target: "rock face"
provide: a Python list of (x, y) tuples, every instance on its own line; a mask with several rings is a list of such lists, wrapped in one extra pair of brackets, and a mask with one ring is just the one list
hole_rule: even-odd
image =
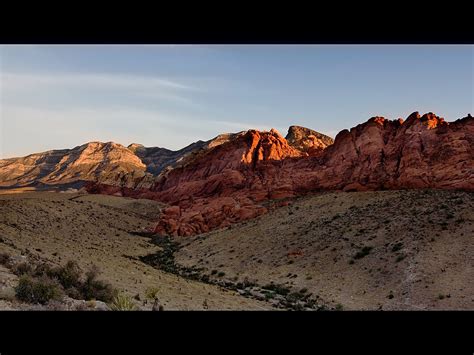
[(360, 190), (426, 188), (474, 189), (474, 118), (468, 117), (449, 123), (432, 113), (428, 113), (420, 117), (419, 112), (414, 112), (405, 121), (401, 119), (392, 121), (379, 117), (372, 118), (367, 122), (348, 131), (341, 131), (336, 138), (333, 146), (329, 147), (325, 153), (323, 163), (325, 167), (319, 179), (321, 188), (335, 188), (347, 190)]
[(130, 150), (146, 165), (146, 171), (156, 176), (161, 173), (165, 173), (175, 167), (183, 165), (197, 157), (197, 156), (210, 149), (226, 142), (239, 134), (225, 133), (207, 141), (197, 141), (177, 151), (173, 151), (165, 148), (155, 147), (145, 147), (140, 144), (132, 144), (127, 147)]
[[(393, 121), (378, 117), (374, 117), (350, 130), (344, 130), (337, 135), (334, 143), (318, 154), (311, 156), (293, 147), (276, 131), (265, 132), (249, 131), (208, 151), (185, 166), (172, 170), (160, 179), (148, 191), (126, 190), (126, 194), (156, 199), (173, 205), (166, 209), (156, 227), (156, 232), (177, 235), (188, 235), (205, 232), (266, 213), (275, 201), (296, 196), (315, 191), (332, 190), (355, 191), (393, 189), (429, 188), (474, 190), (474, 119), (469, 116), (451, 123), (431, 113), (421, 116), (416, 111), (404, 121), (400, 119)], [(95, 186), (99, 193), (102, 188)]]
[(259, 167), (267, 162), (280, 162), (284, 159), (302, 157), (304, 153), (292, 148), (276, 130), (265, 132), (250, 130), (244, 134), (238, 135), (234, 139), (216, 147), (184, 167), (172, 170), (167, 176), (159, 181), (152, 189), (156, 193), (155, 198), (161, 201), (174, 205), (166, 210), (156, 228), (156, 232), (184, 235), (191, 235), (230, 225), (235, 222), (255, 217), (267, 212), (267, 207), (255, 202), (279, 197), (279, 190), (270, 191), (266, 186), (265, 177), (258, 174)]
[(176, 235), (190, 235), (205, 232), (264, 214), (273, 207), (287, 203), (289, 198), (312, 192), (329, 190), (352, 191), (427, 188), (474, 190), (474, 117), (469, 116), (450, 123), (432, 113), (421, 116), (417, 111), (404, 120), (388, 120), (382, 117), (374, 117), (350, 130), (342, 130), (333, 140), (307, 128), (291, 126), (286, 139), (275, 130), (264, 132), (254, 130), (219, 136), (207, 142), (197, 142), (177, 152), (156, 148), (147, 148), (134, 144), (127, 148), (113, 143), (91, 143), (71, 150), (55, 151), (20, 158), (0, 161), (0, 185), (25, 184), (35, 181), (49, 184), (67, 181), (87, 180), (86, 189), (90, 192), (154, 199), (171, 205), (163, 213), (155, 229), (158, 233)]
[(155, 147), (145, 147), (140, 144), (132, 144), (127, 147), (130, 150), (146, 165), (146, 171), (156, 176), (169, 166), (172, 167), (185, 157), (187, 155), (194, 151), (203, 148), (207, 142), (199, 141), (177, 151), (173, 151), (165, 148)]
[(79, 186), (85, 181), (95, 181), (105, 184), (113, 184), (123, 186), (136, 186), (136, 179), (144, 179), (146, 167), (138, 157), (122, 145), (111, 142), (106, 143), (96, 142), (91, 142), (71, 149), (57, 150), (34, 154), (25, 157), (0, 160), (0, 186), (5, 187), (14, 186), (74, 184)]
[(285, 137), (289, 144), (295, 148), (304, 152), (308, 153), (310, 156), (319, 154), (321, 152), (326, 148), (334, 143), (334, 140), (330, 137), (305, 127), (297, 126), (290, 126), (287, 133), (286, 137)]
[(90, 142), (72, 149), (54, 150), (30, 155), (25, 157), (0, 160), (0, 187), (7, 188), (31, 186), (44, 189), (67, 187), (81, 188), (88, 181), (114, 186), (143, 189), (150, 188), (155, 181), (155, 177), (172, 169), (185, 164), (204, 152), (233, 138), (237, 134), (222, 134), (208, 141), (199, 141), (191, 144), (181, 150), (175, 151), (157, 147), (145, 147), (139, 144), (132, 144), (127, 147), (114, 143)]

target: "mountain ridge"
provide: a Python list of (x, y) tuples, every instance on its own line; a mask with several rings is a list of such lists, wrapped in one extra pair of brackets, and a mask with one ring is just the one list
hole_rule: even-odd
[[(290, 203), (292, 198), (322, 191), (363, 191), (430, 188), (474, 190), (474, 118), (470, 115), (450, 123), (431, 112), (421, 115), (415, 111), (405, 119), (389, 120), (377, 115), (349, 130), (345, 129), (338, 133), (334, 140), (315, 131), (300, 126), (290, 126), (285, 139), (275, 128), (268, 131), (251, 130), (220, 135), (209, 141), (198, 141), (178, 151), (171, 151), (164, 148), (148, 148), (134, 143), (127, 148), (115, 143), (92, 143), (79, 147), (79, 152), (39, 157), (39, 168), (27, 161), (17, 169), (5, 169), (5, 161), (0, 161), (0, 180), (5, 187), (5, 177), (23, 182), (57, 183), (62, 179), (69, 183), (81, 177), (85, 191), (90, 192), (153, 199), (170, 205), (163, 212), (154, 230), (159, 234), (193, 235), (228, 226), (234, 223), (259, 216), (280, 205)], [(88, 148), (89, 156), (80, 152)], [(68, 161), (73, 169), (66, 169)]]
[(19, 157), (0, 159), (0, 187), (5, 189), (40, 185), (47, 189), (49, 184), (51, 188), (74, 183), (78, 186), (84, 185), (87, 181), (91, 181), (124, 187), (150, 186), (155, 177), (167, 174), (170, 170), (189, 163), (197, 157), (214, 148), (246, 132), (242, 131), (237, 133), (223, 133), (207, 141), (199, 140), (177, 150), (173, 150), (160, 147), (147, 147), (138, 143), (133, 143), (126, 146), (111, 141), (107, 142), (93, 141), (71, 148), (50, 150)]
[(284, 138), (275, 132), (248, 131), (245, 135), (209, 151), (190, 165), (173, 170), (166, 176), (160, 178), (150, 188), (142, 190), (107, 187), (96, 184), (88, 187), (89, 192), (118, 193), (127, 196), (151, 198), (167, 203), (170, 207), (164, 211), (155, 229), (156, 233), (178, 235), (193, 235), (228, 226), (237, 222), (264, 214), (275, 205), (283, 203), (288, 199), (319, 191), (361, 191), (432, 188), (474, 190), (474, 120), (470, 115), (450, 123), (430, 112), (422, 116), (415, 111), (405, 120), (388, 120), (377, 115), (349, 130), (343, 130), (336, 137), (334, 144), (330, 145), (319, 154), (311, 156), (301, 151), (297, 154)]

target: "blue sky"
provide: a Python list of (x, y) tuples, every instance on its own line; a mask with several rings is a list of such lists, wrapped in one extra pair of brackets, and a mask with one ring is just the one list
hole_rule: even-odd
[(224, 132), (234, 132), (251, 128), (265, 129), (276, 128), (285, 136), (288, 126), (295, 124), (305, 126), (334, 137), (340, 130), (352, 127), (376, 115), (392, 119), (405, 118), (413, 111), (433, 112), (452, 121), (474, 111), (473, 96), (474, 46), (307, 45), (196, 46), (0, 46), (0, 159), (52, 149), (69, 148), (91, 141), (113, 141), (126, 145), (133, 143), (179, 149), (199, 139), (206, 140)]

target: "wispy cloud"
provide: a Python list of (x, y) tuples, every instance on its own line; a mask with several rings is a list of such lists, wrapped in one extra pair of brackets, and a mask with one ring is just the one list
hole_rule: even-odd
[(7, 102), (10, 97), (16, 98), (22, 97), (26, 100), (29, 95), (61, 94), (74, 93), (71, 98), (78, 100), (85, 94), (96, 93), (97, 96), (107, 94), (122, 94), (129, 98), (136, 97), (153, 100), (159, 99), (182, 104), (193, 104), (189, 94), (201, 91), (199, 88), (174, 80), (167, 78), (121, 74), (95, 73), (66, 73), (62, 72), (46, 73), (26, 73), (0, 72), (0, 77)]
[(52, 73), (15, 73), (3, 72), (1, 76), (5, 86), (9, 89), (24, 88), (33, 85), (64, 86), (80, 86), (110, 88), (138, 88), (142, 89), (147, 88), (164, 88), (178, 90), (198, 90), (197, 88), (172, 80), (162, 78), (120, 74), (88, 73), (60, 73), (56, 72)]

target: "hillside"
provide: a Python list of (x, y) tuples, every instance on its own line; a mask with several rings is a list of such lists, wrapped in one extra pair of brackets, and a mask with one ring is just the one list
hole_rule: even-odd
[[(474, 253), (473, 241), (474, 229), (474, 193), (430, 190), (353, 192), (326, 193), (298, 198), (291, 205), (279, 208), (257, 218), (222, 229), (192, 237), (175, 237), (181, 247), (175, 254), (177, 264), (202, 268), (202, 273), (219, 282), (256, 284), (262, 287), (274, 283), (266, 289), (302, 293), (331, 308), (341, 308), (347, 310), (377, 310), (474, 309), (473, 267)], [(262, 295), (272, 300), (276, 294)]]
[[(160, 249), (151, 243), (149, 238), (139, 235), (151, 226), (162, 208), (162, 204), (153, 201), (122, 198), (118, 197), (70, 193), (37, 192), (0, 196), (0, 254), (6, 253), (13, 258), (30, 264), (35, 261), (45, 262), (54, 266), (64, 265), (68, 260), (75, 260), (84, 271), (95, 264), (101, 272), (101, 278), (131, 297), (138, 306), (145, 310), (151, 310), (152, 304), (146, 301), (146, 293), (149, 288), (157, 288), (158, 297), (165, 310), (183, 310), (270, 309), (271, 305), (255, 300), (246, 298), (215, 286), (181, 278), (154, 268), (140, 261), (140, 257), (156, 252)], [(14, 297), (14, 288), (18, 283), (18, 277), (0, 264), (0, 309), (51, 309), (52, 305), (37, 305), (18, 302)], [(58, 304), (56, 309), (63, 309), (68, 305)]]
[(57, 150), (34, 154), (25, 157), (0, 160), (0, 187), (7, 188), (30, 186), (36, 186), (45, 188), (63, 185), (80, 188), (84, 181), (95, 181), (107, 184), (119, 184), (123, 186), (134, 186), (135, 179), (144, 177), (146, 167), (139, 158), (128, 149), (119, 144), (111, 142), (106, 143), (98, 142), (91, 142), (71, 149)]

